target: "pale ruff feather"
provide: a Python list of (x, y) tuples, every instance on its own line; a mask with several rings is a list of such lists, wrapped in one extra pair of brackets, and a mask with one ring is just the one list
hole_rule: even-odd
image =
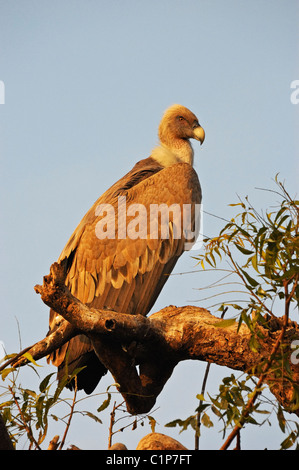
[(179, 163), (188, 163), (193, 166), (193, 158), (194, 152), (191, 143), (188, 141), (184, 141), (184, 144), (177, 148), (173, 148), (171, 149), (162, 143), (156, 147), (152, 150), (151, 157), (164, 167), (168, 167), (174, 164)]

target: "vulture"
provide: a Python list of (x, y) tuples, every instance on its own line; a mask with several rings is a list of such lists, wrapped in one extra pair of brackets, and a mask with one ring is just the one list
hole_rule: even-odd
[[(86, 305), (98, 309), (107, 309), (123, 313), (147, 315), (151, 309), (180, 256), (186, 250), (188, 239), (194, 244), (196, 219), (194, 207), (201, 204), (201, 189), (197, 174), (193, 168), (194, 151), (189, 139), (196, 139), (202, 144), (205, 138), (205, 133), (196, 116), (184, 106), (175, 104), (168, 108), (163, 115), (158, 129), (159, 143), (152, 151), (150, 156), (140, 161), (124, 176), (109, 188), (93, 205), (76, 228), (59, 257), (58, 262), (65, 260), (67, 273), (65, 283), (73, 295)], [(92, 393), (101, 378), (107, 371), (96, 354), (90, 339), (81, 333), (50, 354), (47, 359), (58, 367), (57, 378), (60, 382), (66, 373), (70, 374), (77, 368), (82, 368), (77, 377), (77, 387), (88, 394)], [(50, 309), (49, 334), (59, 327), (63, 317)], [(183, 220), (184, 207), (191, 207), (188, 228)], [(163, 217), (159, 210), (162, 204), (170, 209), (167, 217)], [(181, 209), (181, 217), (175, 216), (175, 208)], [(126, 202), (122, 206), (119, 201)]]

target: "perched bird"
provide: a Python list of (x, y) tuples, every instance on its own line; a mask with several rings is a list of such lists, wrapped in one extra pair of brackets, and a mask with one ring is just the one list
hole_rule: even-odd
[[(94, 308), (112, 310), (118, 312), (145, 315), (149, 313), (159, 294), (179, 258), (186, 248), (186, 241), (194, 239), (195, 214), (194, 206), (201, 203), (201, 189), (197, 174), (193, 168), (194, 153), (189, 139), (195, 139), (203, 143), (205, 134), (196, 117), (190, 110), (180, 105), (173, 105), (165, 111), (159, 126), (159, 145), (153, 149), (151, 155), (135, 164), (134, 168), (107, 190), (91, 207), (73, 233), (62, 252), (58, 261), (67, 260), (67, 272), (66, 283), (72, 294), (85, 304)], [(73, 338), (59, 349), (53, 352), (48, 358), (58, 369), (58, 381), (63, 378), (67, 370), (69, 374), (76, 368), (85, 367), (77, 376), (77, 387), (89, 394), (94, 390), (106, 370), (94, 350), (90, 339), (81, 334)], [(50, 311), (49, 334), (57, 328), (63, 317), (52, 310)], [(191, 207), (189, 224), (187, 228), (182, 216), (185, 207)], [(157, 209), (162, 206), (174, 209), (165, 219)], [(180, 217), (175, 216), (175, 209), (180, 209)]]

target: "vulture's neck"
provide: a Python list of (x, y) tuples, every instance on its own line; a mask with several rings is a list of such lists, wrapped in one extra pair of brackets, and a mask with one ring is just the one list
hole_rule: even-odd
[(193, 149), (189, 140), (177, 139), (171, 142), (171, 146), (161, 142), (159, 146), (155, 147), (152, 152), (151, 157), (155, 159), (158, 163), (165, 167), (171, 166), (171, 165), (184, 162), (193, 165)]

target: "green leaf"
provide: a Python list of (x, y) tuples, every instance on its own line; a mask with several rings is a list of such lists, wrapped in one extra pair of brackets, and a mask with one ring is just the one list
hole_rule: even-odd
[(239, 267), (240, 270), (245, 277), (248, 283), (253, 287), (257, 287), (259, 284), (256, 280), (251, 277), (246, 271)]
[(33, 359), (32, 355), (28, 352), (25, 353), (21, 356), (25, 357), (25, 358), (36, 366), (38, 367), (42, 367), (41, 365), (37, 364), (37, 362)]
[(219, 418), (222, 418), (222, 414), (218, 408), (213, 405), (212, 405), (211, 409), (215, 415)]
[(102, 424), (101, 418), (100, 420), (97, 416), (90, 412), (86, 411), (85, 410), (84, 415), (85, 415), (89, 417), (95, 421), (96, 422)]
[(277, 413), (277, 417), (280, 429), (283, 431), (281, 432), (285, 432), (286, 420), (284, 416), (283, 411), (280, 405), (279, 405)]
[(50, 379), (54, 374), (55, 373), (50, 373), (52, 374), (47, 375), (42, 381), (39, 386), (39, 388), (40, 392), (44, 393), (49, 383)]
[(245, 209), (245, 204), (241, 202), (240, 203), (228, 204), (228, 206), (235, 207), (236, 206), (240, 206)]
[(248, 255), (250, 255), (254, 253), (254, 251), (250, 250), (247, 249), (240, 245), (236, 243), (235, 244), (236, 248), (243, 254)]
[(120, 388), (120, 384), (116, 382), (114, 383), (109, 385), (106, 390), (108, 393), (108, 390), (112, 387)]
[(182, 427), (180, 433), (188, 428), (188, 427), (190, 424), (193, 429), (196, 429), (196, 415), (195, 417), (194, 415), (189, 417), (185, 420), (177, 419), (165, 424), (165, 427), (176, 427), (177, 425), (181, 427)]
[(11, 401), (7, 401), (0, 404), (0, 409), (7, 407), (9, 407), (14, 404), (14, 402), (12, 399)]
[(260, 345), (255, 335), (252, 335), (249, 341), (249, 346), (251, 350), (255, 353), (259, 351), (258, 350), (260, 347)]
[(201, 417), (201, 422), (205, 427), (209, 428), (213, 427), (213, 423), (210, 418), (206, 413), (202, 413), (204, 414)]
[(165, 427), (176, 427), (176, 426), (181, 424), (182, 422), (183, 421), (179, 419), (175, 419), (177, 420), (174, 420), (170, 422), (165, 424)]
[(206, 404), (201, 403), (196, 409), (195, 411), (199, 414), (204, 410), (209, 407), (210, 407), (210, 404), (206, 403)]
[(291, 432), (289, 436), (281, 443), (281, 447), (282, 449), (286, 449), (290, 448), (294, 444), (296, 440), (296, 436), (294, 432)]
[(213, 323), (210, 324), (213, 326), (219, 328), (227, 328), (232, 326), (236, 324), (236, 320), (234, 319), (224, 319), (226, 320), (221, 320), (217, 322)]
[(156, 420), (151, 416), (147, 416), (148, 419), (150, 423), (151, 429), (151, 430), (154, 434), (156, 425)]
[[(41, 395), (37, 400), (35, 408), (36, 410), (37, 424), (37, 428), (39, 427), (43, 427), (44, 425), (47, 421), (46, 417), (48, 416), (46, 414), (44, 417), (43, 413), (44, 407), (44, 402), (45, 396), (43, 395)], [(44, 420), (45, 417), (45, 422)]]
[(242, 320), (251, 331), (253, 330), (253, 323), (251, 318), (250, 315), (247, 314), (247, 310), (245, 309), (243, 309), (240, 316), (239, 326), (240, 328), (241, 322)]
[(33, 390), (28, 389), (24, 389), (23, 392), (23, 397), (25, 401), (29, 396), (33, 398), (34, 399), (38, 398), (37, 397), (37, 393)]
[(109, 406), (111, 399), (111, 393), (108, 393), (108, 398), (104, 400), (102, 404), (97, 410), (97, 412), (100, 412), (104, 410)]
[(204, 396), (203, 394), (197, 394), (196, 397), (199, 401), (205, 401)]
[(258, 266), (257, 257), (256, 253), (254, 256), (252, 256), (250, 260), (252, 265), (256, 272), (257, 271), (259, 274)]
[(17, 369), (13, 368), (7, 368), (2, 371), (1, 372), (1, 376), (3, 381), (5, 380), (6, 376), (10, 373), (15, 371)]

